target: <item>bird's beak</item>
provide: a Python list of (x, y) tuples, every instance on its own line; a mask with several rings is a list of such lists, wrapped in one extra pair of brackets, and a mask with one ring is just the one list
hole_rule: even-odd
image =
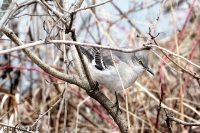
[(142, 62), (142, 65), (146, 71), (147, 71), (153, 75), (154, 75), (153, 71), (146, 65), (145, 66)]
[(148, 66), (144, 68), (146, 69), (146, 70), (153, 75), (155, 74), (153, 72)]

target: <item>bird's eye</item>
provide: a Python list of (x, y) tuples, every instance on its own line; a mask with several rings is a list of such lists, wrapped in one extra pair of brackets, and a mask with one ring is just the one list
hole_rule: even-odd
[(137, 61), (141, 64), (142, 64), (142, 61), (140, 60)]

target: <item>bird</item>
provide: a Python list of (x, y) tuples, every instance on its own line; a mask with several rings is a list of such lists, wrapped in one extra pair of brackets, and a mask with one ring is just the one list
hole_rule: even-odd
[[(106, 88), (110, 90), (115, 92), (116, 97), (116, 101), (115, 105), (119, 106), (117, 95), (116, 91), (119, 91), (123, 89), (122, 84), (119, 77), (120, 76), (123, 83), (125, 89), (129, 87), (134, 84), (140, 74), (145, 70), (154, 75), (153, 71), (148, 67), (148, 57), (144, 50), (142, 51), (138, 51), (130, 53), (127, 53), (116, 51), (111, 51), (107, 49), (99, 48), (94, 47), (87, 49), (82, 46), (80, 48), (82, 52), (86, 57), (88, 61), (88, 68), (91, 76), (93, 80), (97, 82)], [(115, 64), (114, 66), (113, 61), (114, 59)], [(117, 72), (118, 69), (118, 74)]]

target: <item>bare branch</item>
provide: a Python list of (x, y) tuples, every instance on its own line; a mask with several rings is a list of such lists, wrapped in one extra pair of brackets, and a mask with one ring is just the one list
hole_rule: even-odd
[(174, 121), (180, 124), (182, 124), (186, 126), (200, 126), (200, 123), (192, 123), (183, 121), (177, 118), (173, 117), (173, 115), (172, 115), (164, 108), (163, 108), (166, 114), (166, 116), (169, 120), (170, 118), (170, 121)]
[(26, 44), (12, 48), (11, 48), (7, 50), (0, 50), (0, 54), (3, 54), (12, 52), (22, 50), (28, 48), (37, 46), (41, 45), (50, 44), (48, 43), (63, 44), (71, 44), (80, 46), (84, 46), (93, 47), (105, 49), (117, 51), (128, 53), (139, 51), (145, 50), (149, 50), (151, 48), (149, 47), (144, 47), (132, 49), (122, 48), (112, 47), (108, 46), (104, 46), (97, 44), (93, 44), (78, 42), (74, 41), (62, 40), (48, 40), (48, 42), (44, 41), (39, 41), (31, 43)]
[[(163, 0), (163, 2), (159, 10), (155, 20), (151, 28), (151, 32), (154, 33), (156, 26), (158, 21), (163, 8), (164, 8), (165, 3), (166, 5), (167, 0)], [(148, 37), (147, 42), (144, 44), (150, 44), (152, 40), (151, 37)]]
[[(87, 90), (88, 89), (88, 85), (87, 82), (82, 80), (82, 82), (77, 76), (73, 75), (67, 75), (56, 70), (52, 68), (48, 65), (46, 64), (42, 61), (36, 56), (33, 53), (26, 49), (23, 49), (23, 52), (33, 61), (41, 68), (46, 72), (60, 79), (70, 83), (75, 84)], [(5, 34), (16, 44), (20, 46), (20, 45), (24, 45), (23, 44), (19, 39), (11, 30), (4, 26), (3, 25), (1, 30), (5, 33), (3, 34)]]
[(184, 60), (189, 63), (198, 68), (200, 68), (200, 66), (196, 64), (185, 58), (184, 57), (174, 53), (175, 52), (171, 52), (171, 51), (164, 48), (160, 46), (154, 45), (145, 45), (149, 47), (154, 47), (158, 49), (160, 49), (169, 53)]
[[(52, 68), (48, 65), (43, 62), (36, 56), (28, 50), (27, 49), (23, 49), (23, 52), (35, 63), (41, 68), (48, 73), (60, 79), (70, 83), (75, 84), (79, 86), (85, 90), (88, 94), (88, 95), (98, 101), (109, 113), (115, 121), (119, 127), (122, 133), (126, 133), (128, 131), (127, 128), (127, 120), (126, 122), (122, 115), (115, 115), (116, 113), (116, 108), (112, 108), (113, 104), (101, 91), (95, 91), (95, 93), (91, 92), (90, 91), (90, 87), (87, 81), (83, 80), (85, 79), (80, 80), (77, 76), (73, 75), (67, 75), (60, 72)], [(23, 45), (23, 44), (19, 39), (11, 30), (4, 26), (2, 26), (1, 31), (8, 36), (15, 44), (19, 45)]]
[(73, 14), (74, 14), (82, 10), (86, 10), (87, 9), (96, 7), (107, 3), (112, 1), (113, 0), (110, 0), (103, 2), (93, 5), (87, 7), (76, 9), (77, 10), (70, 12)]
[(55, 10), (50, 6), (49, 6), (47, 2), (43, 0), (40, 1), (46, 6), (44, 7), (46, 7), (59, 18), (61, 18), (61, 20), (64, 24), (66, 21), (62, 18), (63, 14)]

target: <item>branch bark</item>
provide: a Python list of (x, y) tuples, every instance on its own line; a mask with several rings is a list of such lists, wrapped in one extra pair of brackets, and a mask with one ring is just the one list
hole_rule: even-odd
[[(121, 132), (123, 133), (127, 133), (128, 131), (127, 121), (125, 120), (121, 114), (118, 114), (116, 117), (116, 108), (112, 108), (114, 105), (102, 92), (98, 91), (90, 92), (91, 89), (89, 84), (87, 80), (82, 79), (82, 80), (78, 77), (74, 75), (68, 75), (60, 72), (52, 68), (48, 65), (42, 61), (35, 55), (30, 51), (26, 49), (21, 50), (36, 64), (42, 69), (46, 72), (54, 76), (55, 77), (65, 81), (69, 83), (74, 84), (86, 90), (87, 94), (91, 97), (98, 101), (108, 112), (112, 117), (116, 123), (119, 127)], [(23, 44), (19, 38), (15, 35), (13, 31), (3, 25), (1, 29), (2, 32), (13, 41), (16, 45), (20, 46), (23, 45)]]
[[(86, 82), (88, 81), (80, 80), (77, 76), (73, 75), (68, 75), (60, 72), (52, 68), (48, 65), (42, 61), (35, 55), (33, 53), (26, 49), (21, 50), (35, 63), (42, 69), (46, 72), (60, 79), (70, 83), (73, 84), (75, 84), (86, 90), (88, 89), (88, 85), (90, 85)], [(1, 29), (2, 32), (13, 41), (16, 45), (20, 46), (23, 45), (23, 44), (19, 38), (15, 35), (13, 31), (3, 25)]]

